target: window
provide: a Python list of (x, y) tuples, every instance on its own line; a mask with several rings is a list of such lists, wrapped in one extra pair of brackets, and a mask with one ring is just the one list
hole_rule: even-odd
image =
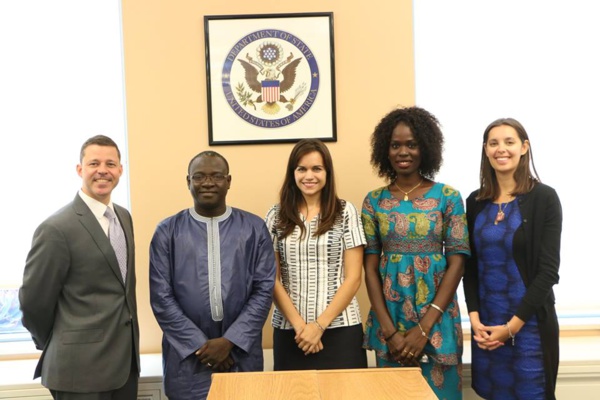
[(561, 253), (560, 283), (555, 288), (557, 308), (562, 325), (600, 325), (600, 298), (597, 294), (597, 266), (593, 250), (596, 244), (595, 219), (594, 175), (598, 172), (597, 160), (600, 143), (597, 118), (600, 107), (600, 54), (597, 50), (600, 28), (596, 16), (600, 14), (600, 4), (583, 0), (564, 2), (526, 1), (511, 0), (499, 2), (429, 0), (414, 2), (416, 81), (417, 104), (429, 110), (439, 118), (446, 138), (445, 163), (438, 179), (458, 188), (465, 198), (478, 187), (479, 168), (483, 131), (490, 122), (501, 117), (514, 117), (523, 124), (530, 135), (535, 163), (541, 180), (557, 190), (563, 207), (563, 227)]
[[(2, 211), (2, 228), (0, 232), (0, 252), (3, 256), (0, 272), (2, 279), (0, 286), (0, 341), (30, 340), (29, 334), (21, 327), (16, 294), (22, 280), (23, 269), (34, 230), (45, 218), (73, 199), (82, 184), (75, 168), (79, 161), (80, 146), (88, 138), (97, 134), (104, 134), (114, 139), (120, 147), (125, 172), (113, 196), (113, 201), (128, 206), (127, 146), (121, 27), (121, 2), (117, 0), (55, 0), (50, 2), (43, 0), (0, 1), (0, 52), (2, 59), (0, 66), (0, 126), (3, 153), (0, 159), (0, 168), (3, 172), (3, 194), (0, 198), (0, 207)], [(9, 351), (20, 351), (12, 344)]]

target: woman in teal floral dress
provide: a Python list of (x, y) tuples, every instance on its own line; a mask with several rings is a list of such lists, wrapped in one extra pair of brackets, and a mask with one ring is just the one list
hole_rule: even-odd
[(380, 177), (386, 178), (391, 184), (368, 193), (363, 203), (362, 216), (367, 242), (365, 250), (365, 277), (372, 308), (367, 319), (364, 347), (376, 352), (377, 366), (382, 367), (420, 366), (426, 380), (440, 399), (462, 399), (462, 328), (456, 290), (463, 274), (465, 258), (470, 255), (466, 221), (462, 198), (459, 192), (450, 186), (432, 181), (442, 162), (443, 136), (436, 118), (422, 108), (412, 107), (394, 110), (383, 118), (373, 133), (371, 162)]

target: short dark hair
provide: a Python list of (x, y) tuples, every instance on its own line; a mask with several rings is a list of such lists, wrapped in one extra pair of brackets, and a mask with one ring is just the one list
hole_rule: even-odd
[(485, 146), (489, 137), (489, 134), (492, 129), (501, 126), (508, 126), (514, 128), (522, 144), (526, 141), (530, 144), (527, 153), (520, 158), (514, 177), (516, 184), (514, 191), (510, 194), (514, 196), (527, 193), (540, 181), (533, 160), (532, 147), (527, 132), (521, 123), (513, 118), (499, 118), (488, 125), (485, 130), (483, 136), (483, 143), (481, 156), (480, 175), (480, 189), (476, 200), (494, 200), (500, 196), (500, 190), (495, 171), (486, 155)]
[(337, 197), (332, 157), (326, 145), (318, 139), (303, 139), (298, 142), (292, 150), (289, 157), (284, 180), (280, 192), (278, 229), (281, 233), (281, 238), (285, 238), (292, 233), (296, 226), (300, 227), (303, 236), (305, 232), (305, 227), (298, 215), (298, 207), (305, 202), (303, 195), (296, 183), (295, 172), (301, 158), (310, 153), (315, 152), (321, 153), (326, 174), (326, 181), (320, 195), (320, 216), (319, 225), (313, 236), (318, 236), (332, 229), (335, 222), (342, 214), (343, 210), (341, 200)]
[(116, 148), (119, 159), (120, 162), (121, 158), (121, 154), (119, 149), (116, 143), (110, 138), (106, 136), (102, 135), (96, 135), (86, 140), (83, 144), (81, 148), (80, 155), (80, 162), (82, 162), (85, 153), (85, 149), (91, 145), (105, 146), (112, 147)]
[(188, 176), (190, 173), (190, 169), (192, 164), (195, 160), (205, 156), (208, 157), (217, 157), (223, 160), (226, 166), (227, 174), (229, 174), (229, 165), (225, 157), (214, 151), (208, 150), (199, 153), (193, 157), (190, 161), (188, 165)]
[(409, 127), (417, 142), (421, 153), (421, 162), (419, 168), (419, 172), (422, 176), (432, 180), (441, 167), (443, 160), (442, 154), (443, 150), (444, 138), (437, 119), (434, 115), (424, 109), (417, 107), (407, 107), (394, 110), (384, 116), (376, 127), (371, 138), (371, 163), (379, 176), (392, 181), (396, 179), (396, 173), (389, 159), (389, 148), (393, 131), (398, 124), (404, 124)]

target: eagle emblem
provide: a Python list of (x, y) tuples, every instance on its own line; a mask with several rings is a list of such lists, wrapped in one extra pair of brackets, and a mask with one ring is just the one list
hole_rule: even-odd
[(222, 86), (225, 100), (237, 116), (246, 122), (262, 128), (277, 128), (291, 125), (306, 115), (318, 99), (320, 76), (317, 56), (303, 40), (286, 31), (274, 29), (267, 29), (249, 33), (238, 40), (226, 56), (222, 71)]
[[(283, 94), (293, 88), (296, 78), (296, 70), (303, 57), (294, 58), (292, 51), (284, 60), (282, 46), (272, 42), (265, 42), (257, 47), (257, 57), (253, 58), (248, 52), (245, 56), (245, 60), (241, 58), (237, 59), (241, 64), (245, 72), (245, 84), (241, 81), (236, 88), (236, 92), (242, 104), (253, 107), (256, 111), (256, 104), (264, 103), (261, 109), (268, 114), (274, 115), (280, 111), (279, 102), (286, 103), (286, 108), (291, 112), (297, 98), (306, 91), (306, 83), (299, 84), (290, 100)], [(248, 91), (246, 87), (257, 94), (253, 99), (254, 94)]]

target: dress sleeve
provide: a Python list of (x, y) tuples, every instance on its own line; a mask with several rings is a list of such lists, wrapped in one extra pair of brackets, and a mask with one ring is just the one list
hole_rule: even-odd
[(263, 326), (268, 316), (272, 303), (276, 272), (275, 258), (269, 233), (265, 225), (261, 224), (260, 228), (255, 228), (254, 243), (256, 251), (256, 257), (252, 257), (248, 262), (247, 268), (254, 271), (252, 278), (252, 290), (237, 318), (228, 328), (223, 336), (245, 352), (249, 352), (253, 345), (260, 339)]
[(378, 191), (368, 193), (363, 202), (361, 217), (362, 222), (366, 239), (365, 254), (375, 254), (380, 255), (382, 248), (380, 234), (379, 222), (377, 218), (375, 209), (373, 203), (376, 199)]
[(164, 334), (165, 338), (176, 352), (182, 361), (204, 345), (208, 338), (196, 324), (185, 315), (174, 293), (172, 284), (173, 258), (170, 244), (172, 234), (165, 223), (158, 225), (151, 242), (150, 249), (150, 299), (153, 312)]
[(352, 203), (346, 202), (345, 203), (343, 219), (344, 217), (344, 249), (348, 249), (360, 246), (364, 246), (366, 244), (366, 240), (363, 227), (357, 209)]
[(465, 211), (462, 198), (460, 192), (446, 185), (443, 189), (443, 195), (445, 199), (445, 206), (443, 212), (443, 223), (444, 245), (446, 255), (459, 254), (470, 255), (469, 237)]

